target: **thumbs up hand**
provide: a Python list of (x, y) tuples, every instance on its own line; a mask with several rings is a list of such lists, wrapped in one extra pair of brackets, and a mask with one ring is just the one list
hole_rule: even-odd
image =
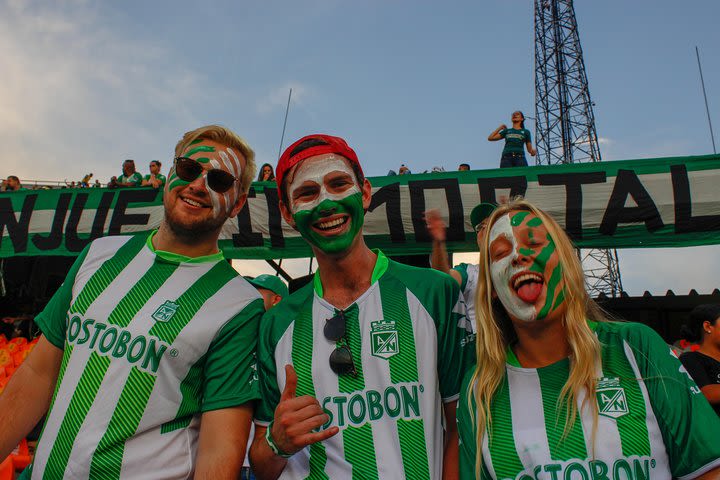
[(323, 410), (316, 398), (308, 395), (296, 397), (297, 381), (297, 374), (291, 365), (285, 365), (286, 381), (279, 403), (276, 408), (271, 433), (272, 439), (280, 450), (288, 454), (293, 454), (314, 443), (323, 441), (339, 433), (339, 428), (335, 426), (315, 432), (330, 419)]

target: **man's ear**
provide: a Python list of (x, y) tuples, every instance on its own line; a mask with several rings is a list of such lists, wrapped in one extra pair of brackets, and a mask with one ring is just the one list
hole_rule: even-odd
[(361, 191), (362, 191), (363, 208), (366, 212), (368, 210), (371, 203), (372, 197), (372, 186), (367, 178), (365, 178), (362, 187)]
[(245, 203), (247, 199), (247, 193), (243, 193), (245, 194), (240, 195), (233, 206), (233, 207), (229, 215), (229, 218), (234, 218), (238, 215)]
[(291, 227), (295, 228), (295, 223), (291, 213), (290, 212), (283, 201), (280, 199), (278, 202), (278, 207), (279, 205), (280, 212), (283, 218)]

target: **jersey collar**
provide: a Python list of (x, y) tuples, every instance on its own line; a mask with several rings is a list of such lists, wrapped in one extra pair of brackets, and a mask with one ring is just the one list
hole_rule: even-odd
[(192, 264), (211, 262), (217, 262), (225, 259), (221, 251), (214, 254), (197, 257), (190, 257), (172, 252), (155, 249), (152, 243), (152, 239), (157, 232), (157, 229), (152, 231), (150, 235), (147, 238), (146, 244), (150, 251), (158, 257), (166, 261), (174, 263), (194, 263)]
[[(385, 273), (388, 267), (388, 260), (384, 253), (378, 249), (371, 250), (378, 256), (371, 276), (370, 284), (372, 285), (378, 281), (381, 276)], [(313, 279), (313, 284), (315, 292), (321, 299), (323, 296), (323, 289), (318, 269), (315, 273)]]
[[(506, 363), (514, 367), (521, 368), (525, 368), (520, 365), (518, 358), (509, 344), (506, 350)], [(595, 332), (598, 326), (598, 322), (587, 320), (588, 325), (593, 332)], [(563, 359), (562, 361), (567, 359)]]

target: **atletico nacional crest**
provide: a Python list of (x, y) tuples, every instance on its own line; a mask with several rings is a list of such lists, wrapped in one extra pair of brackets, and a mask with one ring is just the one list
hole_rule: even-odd
[(395, 322), (391, 320), (380, 320), (371, 323), (371, 347), (372, 355), (378, 357), (387, 359), (399, 353), (399, 340), (398, 333), (395, 327)]
[(168, 322), (176, 312), (179, 306), (178, 304), (168, 300), (158, 307), (158, 309), (152, 314), (152, 318), (156, 321), (161, 322)]
[(598, 380), (596, 395), (598, 406), (598, 413), (604, 416), (616, 419), (629, 413), (628, 405), (624, 390), (620, 385), (620, 378), (603, 378)]

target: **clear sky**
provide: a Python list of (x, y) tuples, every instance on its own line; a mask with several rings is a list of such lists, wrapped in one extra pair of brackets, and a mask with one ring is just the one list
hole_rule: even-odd
[[(256, 148), (258, 163), (276, 161), (289, 87), (294, 88), (284, 145), (307, 133), (322, 132), (344, 136), (358, 153), (368, 175), (381, 175), (405, 162), (415, 173), (439, 165), (451, 170), (464, 161), (479, 169), (497, 167), (502, 144), (488, 142), (485, 137), (517, 108), (534, 117), (534, 58), (533, 3), (529, 0), (488, 2), (384, 1), (368, 0), (357, 2), (327, 0), (246, 2), (126, 1), (120, 2), (0, 0), (0, 56), (3, 65), (0, 92), (0, 140), (5, 152), (0, 175), (16, 174), (23, 179), (77, 180), (90, 171), (103, 181), (119, 173), (122, 159), (133, 158), (144, 173), (151, 158), (170, 163), (173, 147), (183, 132), (207, 123), (223, 123), (242, 135)], [(603, 159), (609, 160), (712, 153), (694, 47), (700, 47), (711, 115), (716, 124), (716, 141), (720, 147), (720, 28), (720, 2), (713, 0), (681, 2), (664, 0), (581, 0), (575, 5)], [(719, 247), (620, 252), (625, 287), (632, 293), (698, 290), (707, 293), (718, 286)]]

